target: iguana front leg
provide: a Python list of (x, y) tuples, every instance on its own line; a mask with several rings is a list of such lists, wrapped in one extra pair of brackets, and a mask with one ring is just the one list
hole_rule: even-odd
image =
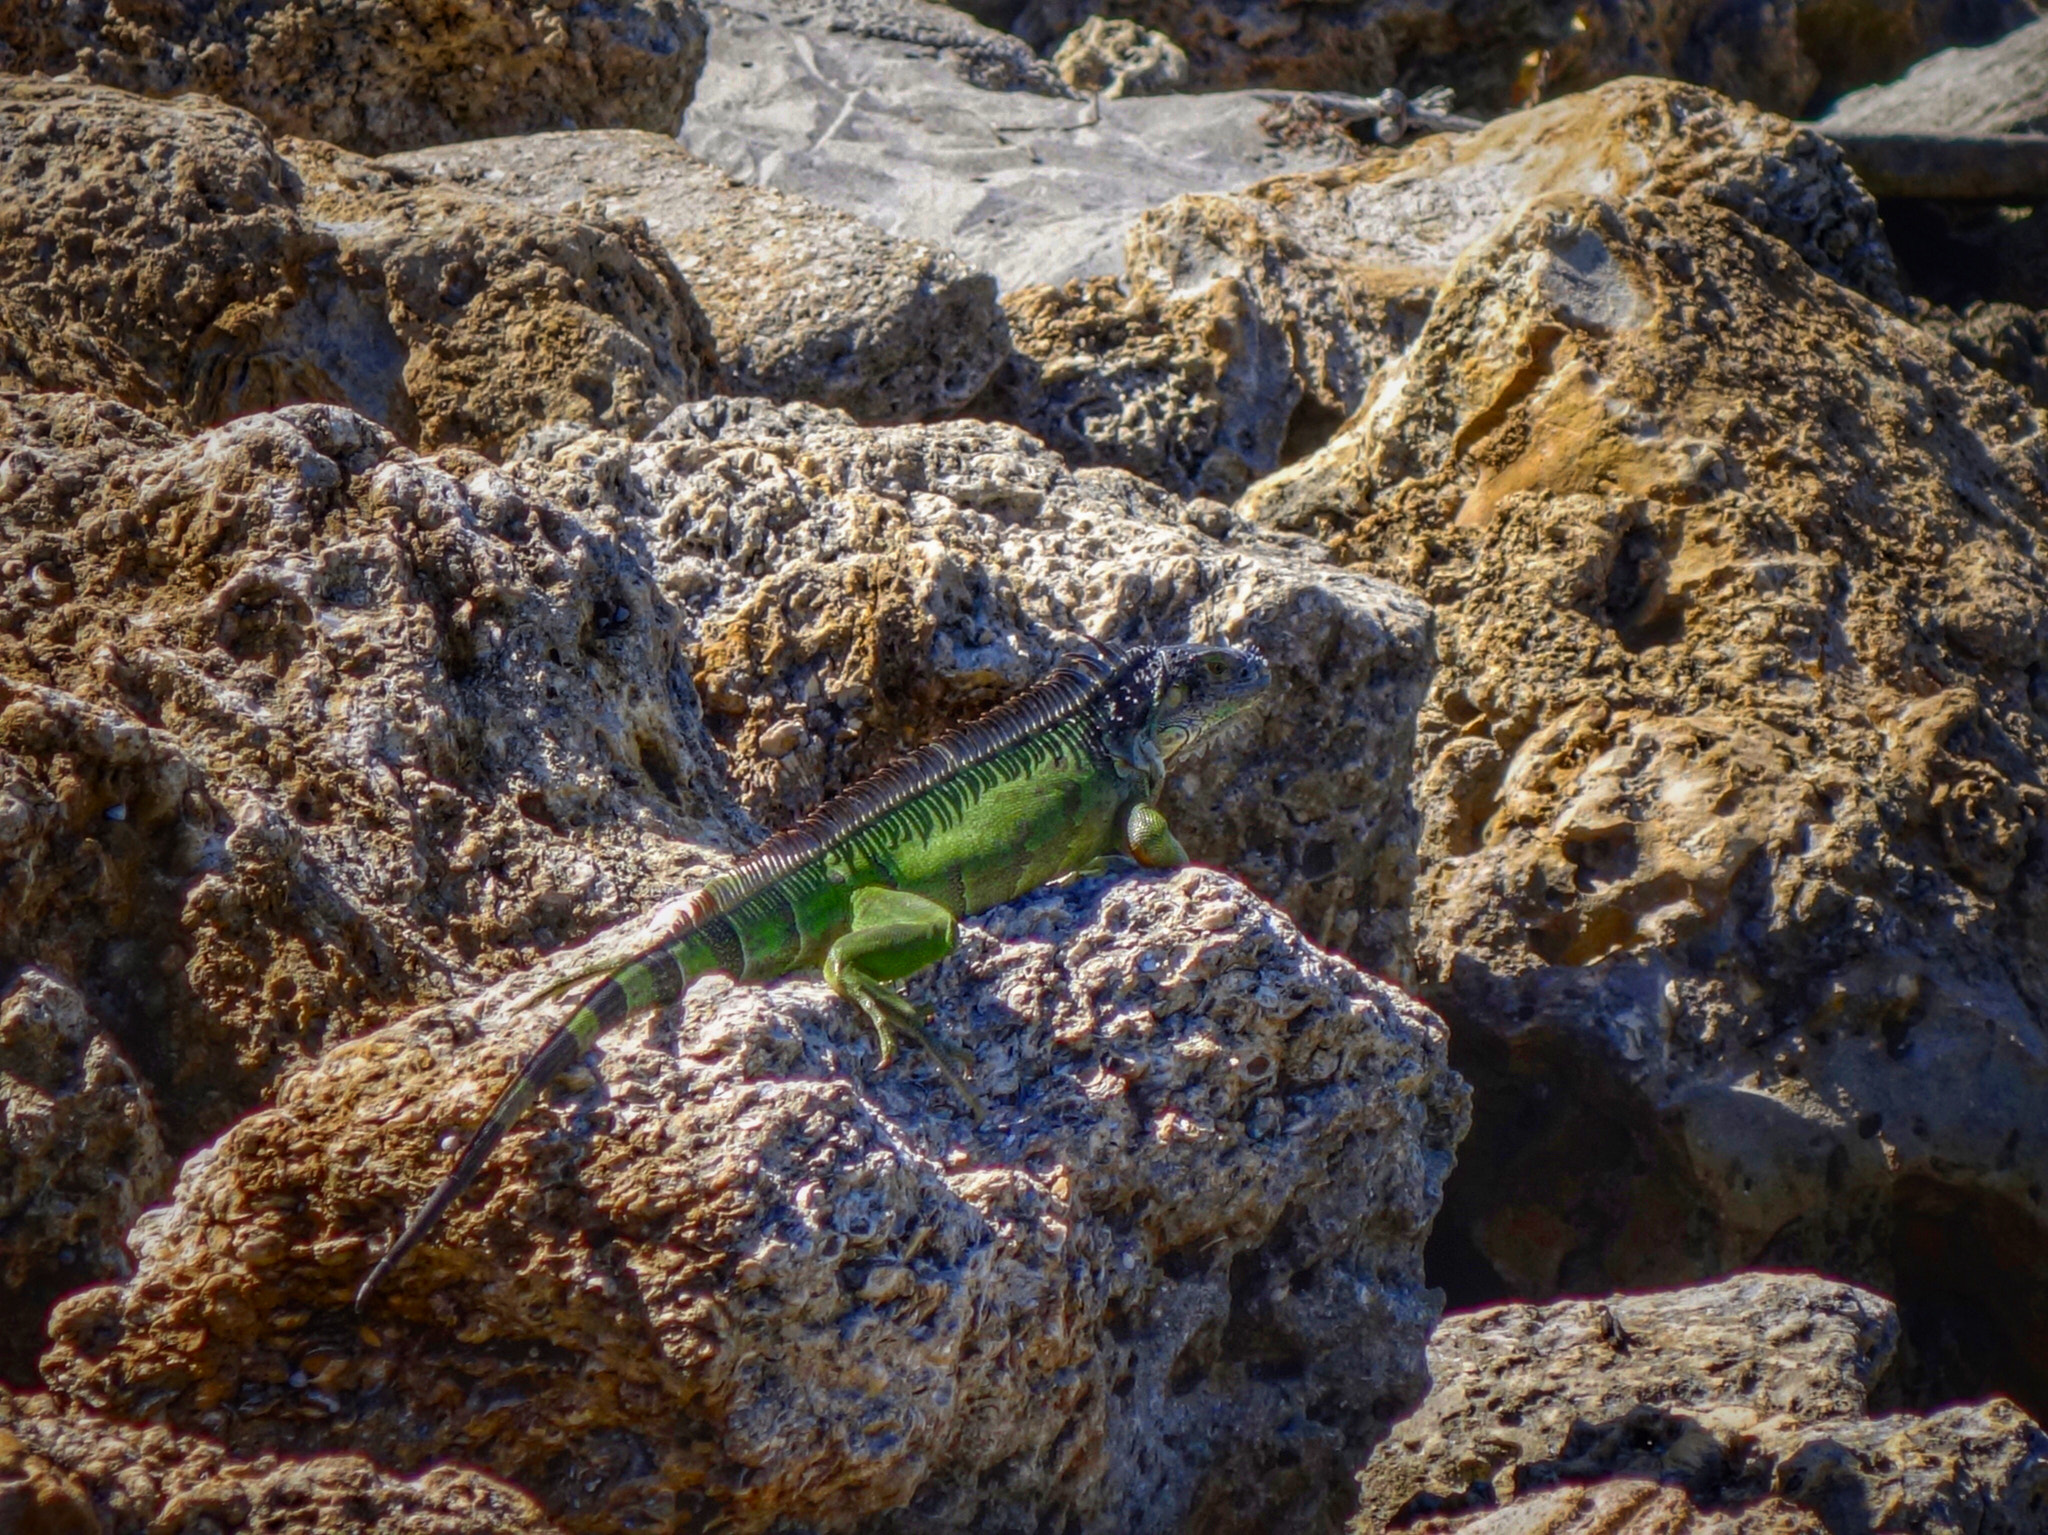
[(1189, 863), (1189, 856), (1172, 832), (1164, 815), (1150, 804), (1141, 801), (1131, 809), (1126, 820), (1125, 837), (1131, 853), (1140, 865), (1151, 868), (1175, 868)]
[(930, 1012), (911, 1003), (888, 983), (908, 977), (951, 954), (957, 942), (957, 921), (948, 909), (915, 893), (865, 886), (850, 895), (852, 926), (828, 950), (822, 966), (824, 978), (837, 995), (861, 1008), (877, 1032), (882, 1068), (894, 1061), (899, 1035), (919, 1045), (979, 1122), (984, 1112), (979, 1099), (960, 1074), (959, 1065), (972, 1066), (972, 1054), (932, 1037), (923, 1026)]

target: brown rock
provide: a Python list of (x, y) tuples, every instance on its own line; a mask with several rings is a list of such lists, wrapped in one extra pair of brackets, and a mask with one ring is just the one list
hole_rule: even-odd
[(155, 96), (202, 93), (246, 108), (272, 129), (375, 154), (464, 139), (565, 127), (677, 130), (705, 56), (706, 22), (691, 0), (594, 0), (571, 8), (503, 0), (386, 0), (337, 6), (318, 0), (217, 0), (156, 6), (87, 0), (71, 6), (10, 5), (0, 10), (0, 70), (76, 72), (89, 81)]
[(1189, 69), (1186, 53), (1164, 35), (1122, 20), (1113, 21), (1093, 15), (1065, 38), (1052, 59), (1054, 68), (1070, 87), (1109, 99), (1162, 93), (1179, 89), (1188, 83)]
[(1258, 540), (1214, 503), (1186, 504), (1118, 471), (1076, 471), (1015, 429), (968, 422), (874, 430), (813, 408), (716, 401), (685, 408), (641, 445), (602, 435), (565, 438), (507, 466), (547, 496), (590, 502), (644, 526), (669, 599), (690, 625), (694, 672), (708, 723), (742, 803), (767, 825), (784, 824), (851, 782), (1044, 675), (1064, 653), (1094, 645), (1224, 638), (1261, 644), (1275, 673), (1270, 702), (1174, 776), (1164, 806), (1191, 854), (1236, 871), (1324, 943), (1391, 975), (1408, 973), (1405, 909), (1414, 822), (1408, 799), (1412, 712), (1430, 675), (1429, 614), (1403, 591), (1331, 568), (1305, 540)]
[(1409, 1535), (1832, 1535), (1814, 1513), (1773, 1497), (1731, 1508), (1702, 1508), (1682, 1489), (1632, 1478), (1594, 1483), (1549, 1487), (1519, 1498), (1504, 1507), (1422, 1517), (1402, 1526)]
[(702, 855), (677, 839), (732, 847), (746, 837), (707, 761), (671, 611), (635, 550), (636, 536), (604, 512), (578, 516), (515, 485), (473, 455), (433, 464), (414, 459), (372, 424), (335, 407), (299, 406), (181, 441), (125, 409), (81, 396), (0, 396), (0, 901), (0, 975), (35, 963), (72, 982), (160, 1095), (170, 1143), (187, 1147), (250, 1106), (279, 1066), (477, 972), (511, 965), (671, 892)]
[[(30, 968), (0, 991), (0, 1370), (19, 1377), (41, 1347), (42, 1317), (57, 1293), (128, 1271), (121, 1238), (143, 1206), (163, 1196), (171, 1175), (150, 1097), (118, 1045), (91, 1016), (77, 990), (49, 973)], [(0, 799), (0, 817), (21, 803), (11, 796)]]
[(452, 180), (465, 187), (565, 216), (596, 210), (611, 224), (643, 220), (679, 266), (709, 322), (721, 392), (814, 402), (843, 410), (864, 421), (908, 420), (959, 407), (981, 390), (1008, 345), (993, 279), (942, 249), (893, 238), (861, 220), (801, 196), (741, 184), (692, 155), (667, 136), (620, 131), (530, 135), (387, 157), (382, 166)]
[(2048, 1435), (2008, 1402), (1998, 1400), (1926, 1414), (1864, 1417), (1872, 1386), (1887, 1369), (1899, 1331), (1891, 1306), (1876, 1296), (1812, 1276), (1757, 1274), (1693, 1289), (1537, 1306), (1518, 1305), (1447, 1317), (1431, 1339), (1431, 1395), (1375, 1452), (1362, 1475), (1361, 1531), (1401, 1528), (1451, 1535), (1624, 1530), (1649, 1535), (1801, 1535), (1879, 1530), (1912, 1535), (2024, 1535), (2048, 1519)]
[(2048, 987), (2039, 913), (2048, 897), (2037, 825), (2047, 753), (2033, 678), (2048, 658), (2048, 582), (2035, 549), (2048, 512), (2048, 460), (2039, 413), (1942, 344), (1818, 274), (1783, 244), (1719, 208), (1642, 197), (1622, 210), (1590, 199), (1535, 208), (1467, 256), (1416, 343), (1320, 454), (1254, 488), (1244, 510), (1266, 523), (1325, 530), (1340, 555), (1415, 583), (1444, 623), (1441, 667), (1417, 746), (1424, 833), (1415, 930), (1425, 993), (1453, 1020), (1487, 1106), (1442, 1227), (1438, 1273), (1471, 1298), (1670, 1282), (1759, 1261), (1817, 1266), (1899, 1295), (1928, 1400), (1997, 1388), (2048, 1404), (2042, 1276), (2048, 1272), (2041, 1004)]
[(407, 1481), (380, 1470), (360, 1456), (324, 1456), (306, 1460), (233, 1457), (202, 1437), (71, 1411), (48, 1396), (15, 1395), (0, 1388), (0, 1526), (14, 1535), (207, 1535), (227, 1529), (274, 1535), (549, 1535), (555, 1529), (523, 1494), (472, 1470), (443, 1465)]
[[(549, 212), (445, 185), (431, 177), (378, 164), (322, 144), (287, 139), (282, 148), (305, 185), (300, 214), (335, 239), (342, 283), (318, 295), (319, 330), (301, 343), (327, 363), (349, 401), (423, 447), (462, 443), (496, 457), (523, 430), (563, 420), (642, 433), (677, 404), (707, 393), (714, 352), (710, 327), (666, 251), (637, 219), (621, 223)], [(362, 344), (380, 314), (391, 345)]]
[[(1213, 1527), (1320, 1528), (1348, 1503), (1350, 1469), (1421, 1391), (1422, 1342), (1436, 1312), (1419, 1249), (1465, 1108), (1432, 1017), (1328, 954), (1225, 875), (1194, 869), (1043, 891), (965, 926), (959, 953), (914, 985), (947, 1035), (973, 1046), (990, 1117), (977, 1126), (919, 1055), (878, 1073), (865, 1026), (817, 982), (700, 987), (687, 1005), (625, 1026), (507, 1141), (477, 1186), (362, 1317), (349, 1304), (368, 1260), (515, 1063), (556, 1020), (508, 1005), (522, 985), (434, 1009), (323, 1055), (182, 1172), (173, 1204), (137, 1226), (137, 1278), (61, 1304), (46, 1377), (69, 1397), (214, 1433), (236, 1454), (356, 1449), (394, 1467), (459, 1456), (516, 1481), (574, 1531), (682, 1524), (846, 1529), (889, 1512), (900, 1529), (1175, 1530), (1193, 1514)], [(606, 944), (645, 943), (658, 919)]]
[(1097, 279), (1015, 289), (1004, 297), (1017, 350), (974, 409), (1024, 426), (1079, 462), (1123, 466), (1178, 491), (1231, 499), (1253, 480), (1317, 447), (1361, 401), (1373, 373), (1410, 345), (1459, 260), (1544, 197), (1597, 194), (1619, 203), (1656, 196), (1727, 208), (1789, 245), (1818, 269), (1897, 309), (1909, 308), (1873, 205), (1827, 142), (1806, 129), (1691, 87), (1633, 79), (1498, 121), (1475, 133), (1437, 135), (1335, 170), (1271, 178), (1235, 195), (1181, 197), (1140, 217), (1126, 241), (1126, 283)]
[(373, 166), (324, 145), (293, 141), (284, 159), (253, 117), (198, 97), (165, 104), (95, 87), (0, 79), (0, 151), (16, 192), (0, 222), (0, 374), (43, 388), (90, 388), (188, 429), (298, 400), (348, 402), (412, 441), (500, 450), (519, 432), (558, 418), (639, 431), (705, 388), (710, 334), (674, 264), (641, 227), (543, 213)]
[(1947, 338), (1968, 360), (2006, 379), (2040, 407), (2048, 408), (2048, 314), (2008, 304), (1977, 304), (1960, 317), (1945, 313), (1926, 320), (1927, 328)]

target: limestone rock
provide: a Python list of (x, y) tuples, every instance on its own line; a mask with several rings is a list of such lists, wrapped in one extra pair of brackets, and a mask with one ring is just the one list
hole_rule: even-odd
[(1452, 1314), (1440, 1324), (1430, 1345), (1431, 1395), (1374, 1454), (1361, 1475), (1363, 1523), (1376, 1528), (1412, 1515), (1495, 1501), (1505, 1504), (1552, 1483), (1622, 1476), (1670, 1483), (1698, 1501), (1743, 1502), (1769, 1493), (1785, 1436), (1865, 1414), (1872, 1386), (1892, 1361), (1899, 1335), (1896, 1313), (1882, 1297), (1809, 1275), (1752, 1274), (1690, 1289)]
[(1694, 87), (1633, 79), (1496, 121), (1478, 132), (1432, 136), (1346, 167), (1268, 180), (1231, 195), (1185, 196), (1139, 216), (1126, 242), (1124, 285), (1089, 279), (1005, 295), (1016, 351), (974, 410), (1023, 425), (1080, 463), (1120, 465), (1180, 492), (1231, 499), (1251, 481), (1316, 447), (1360, 402), (1372, 373), (1410, 345), (1456, 261), (1537, 200), (1560, 196), (1665, 197), (1726, 207), (1788, 244), (1818, 269), (1895, 308), (1909, 308), (1874, 208), (1831, 145), (1808, 130)]
[(1897, 80), (1852, 92), (1839, 99), (1815, 125), (1828, 132), (1989, 134), (2048, 131), (2048, 20), (2033, 20), (1986, 47), (1948, 49), (1922, 60)]
[(1062, 41), (1052, 60), (1055, 70), (1071, 87), (1113, 100), (1126, 96), (1149, 95), (1176, 90), (1187, 84), (1189, 72), (1186, 54), (1166, 36), (1126, 21), (1112, 21), (1094, 15)]
[(1351, 1467), (1423, 1390), (1422, 1345), (1436, 1312), (1419, 1249), (1465, 1110), (1436, 1022), (1415, 1004), (1322, 951), (1227, 876), (1196, 868), (1047, 890), (965, 925), (958, 953), (912, 987), (952, 1038), (973, 1045), (990, 1116), (978, 1127), (915, 1052), (881, 1074), (858, 1016), (814, 982), (699, 987), (687, 1004), (622, 1027), (508, 1139), (476, 1188), (360, 1318), (350, 1292), (408, 1204), (447, 1168), (443, 1137), (460, 1132), (555, 1020), (506, 1005), (519, 986), (426, 1011), (326, 1054), (182, 1171), (173, 1203), (137, 1227), (138, 1276), (61, 1303), (44, 1369), (55, 1390), (88, 1403), (206, 1430), (237, 1454), (355, 1449), (395, 1468), (453, 1456), (514, 1480), (571, 1531), (718, 1522), (729, 1528), (1033, 1530), (1048, 1518), (1079, 1531), (1318, 1527), (1346, 1504)]
[(33, 4), (0, 7), (0, 71), (77, 72), (87, 80), (159, 97), (198, 92), (246, 108), (273, 129), (375, 154), (463, 139), (567, 127), (627, 127), (674, 133), (704, 58), (706, 23), (692, 0), (587, 0), (573, 7), (523, 4), (516, 0), (357, 0), (343, 7), (318, 0), (191, 0), (160, 6), (122, 5), (119, 0), (85, 0), (61, 6)]
[(359, 1456), (324, 1456), (306, 1460), (232, 1457), (202, 1437), (66, 1409), (47, 1395), (15, 1395), (0, 1388), (0, 1526), (18, 1535), (210, 1535), (223, 1529), (320, 1535), (552, 1535), (555, 1529), (526, 1496), (475, 1471), (438, 1466), (411, 1480), (392, 1476)]
[(2048, 879), (2038, 827), (2048, 749), (2035, 679), (2048, 655), (2048, 581), (2035, 547), (2048, 518), (2048, 454), (2039, 413), (1941, 342), (1843, 288), (1745, 221), (1710, 204), (1641, 197), (1621, 208), (1591, 199), (1535, 207), (1464, 257), (1416, 342), (1322, 451), (1250, 491), (1241, 510), (1264, 524), (1321, 530), (1341, 557), (1410, 582), (1436, 606), (1443, 657), (1417, 744), (1423, 843), (1415, 922), (1423, 993), (1452, 1020), (1483, 1105), (1472, 1154), (1440, 1226), (1437, 1269), (1457, 1299), (1684, 1281), (1760, 1261), (1818, 1267), (1899, 1297), (1926, 1400), (1993, 1389), (2048, 1404), (2039, 1274), (2048, 1262), (2048, 1137), (2043, 1136)]
[(514, 484), (474, 455), (418, 461), (371, 423), (336, 407), (298, 406), (181, 441), (132, 412), (87, 396), (0, 396), (0, 902), (0, 976), (37, 963), (74, 984), (160, 1096), (170, 1143), (183, 1149), (251, 1106), (280, 1065), (474, 975), (512, 966), (676, 889), (707, 845), (734, 848), (750, 838), (707, 760), (674, 615), (655, 585), (637, 533), (602, 510), (579, 515)]
[(303, 343), (341, 381), (345, 399), (424, 447), (463, 443), (496, 457), (522, 430), (569, 420), (636, 433), (652, 427), (677, 404), (708, 392), (712, 331), (666, 251), (642, 224), (550, 212), (462, 189), (309, 141), (285, 140), (282, 147), (303, 182), (302, 217), (334, 238), (340, 281), (316, 295), (322, 326)]
[(785, 824), (829, 795), (1043, 676), (1063, 653), (1093, 645), (1224, 638), (1261, 644), (1274, 670), (1272, 699), (1191, 765), (1175, 770), (1164, 807), (1193, 856), (1237, 871), (1320, 941), (1388, 974), (1408, 973), (1404, 892), (1411, 881), (1410, 720), (1430, 673), (1429, 614), (1403, 591), (1331, 568), (1312, 546), (1255, 540), (1218, 505), (1186, 504), (1120, 472), (1075, 471), (1015, 429), (968, 422), (874, 430), (816, 409), (718, 401), (685, 408), (640, 445), (597, 434), (540, 447), (506, 467), (542, 493), (641, 524), (669, 599), (689, 625), (697, 691), (741, 802), (766, 825)]
[(845, 410), (862, 421), (911, 420), (959, 407), (980, 391), (1008, 346), (993, 280), (944, 250), (890, 237), (864, 221), (799, 195), (739, 185), (665, 136), (617, 130), (498, 139), (385, 158), (383, 166), (446, 178), (492, 196), (567, 215), (594, 206), (608, 223), (642, 219), (675, 260), (709, 321), (722, 392), (809, 401)]
[(1975, 304), (1961, 316), (1929, 316), (1927, 328), (1945, 337), (1971, 362), (2006, 379), (2039, 406), (2048, 408), (2048, 313), (2023, 309), (2014, 304)]
[(111, 1036), (93, 1019), (78, 991), (47, 972), (29, 969), (0, 990), (0, 1322), (0, 1369), (16, 1375), (40, 1347), (42, 1315), (59, 1292), (128, 1271), (120, 1239), (143, 1206), (163, 1197), (171, 1174), (151, 1102), (135, 1070)]
[(0, 373), (40, 389), (87, 388), (188, 428), (300, 400), (346, 401), (411, 440), (498, 450), (518, 432), (559, 418), (640, 430), (704, 389), (709, 333), (672, 261), (642, 228), (539, 212), (376, 167), (324, 145), (288, 140), (289, 162), (253, 117), (197, 96), (161, 103), (98, 87), (0, 78), (0, 160), (9, 166), (11, 199), (0, 226)]
[(1097, 13), (1158, 30), (1187, 51), (1195, 90), (1217, 91), (1256, 86), (1366, 93), (1384, 88), (1453, 87), (1465, 108), (1489, 115), (1590, 88), (1621, 76), (1660, 76), (1695, 83), (1789, 116), (1854, 87), (1890, 78), (1918, 58), (1949, 44), (1986, 43), (2035, 15), (2024, 0), (1996, 0), (1980, 7), (1933, 4), (1874, 6), (1858, 0), (1810, 0), (1797, 6), (1756, 0), (1730, 5), (1701, 0), (1604, 7), (1557, 0), (1530, 6), (1482, 5), (1419, 14), (1386, 0), (1281, 7), (1239, 0), (1029, 0), (1010, 23), (1019, 36), (1044, 49)]
[(685, 147), (743, 182), (800, 193), (897, 235), (949, 250), (1005, 287), (1118, 271), (1125, 231), (1139, 213), (1180, 193), (1231, 191), (1264, 175), (1336, 163), (1347, 151), (1281, 142), (1265, 126), (1274, 106), (1248, 93), (1082, 100), (1014, 37), (978, 25), (961, 12), (915, 0), (754, 0), (732, 7), (712, 1), (713, 29), (705, 71), (680, 136)]
[[(1899, 1331), (1891, 1306), (1877, 1296), (1813, 1276), (1757, 1273), (1687, 1290), (1536, 1306), (1516, 1305), (1446, 1317), (1430, 1342), (1431, 1395), (1375, 1452), (1361, 1476), (1364, 1531), (1396, 1524), (1436, 1535), (1603, 1529), (1682, 1530), (1703, 1535), (1803, 1535), (1810, 1531), (1881, 1530), (1910, 1535), (2023, 1535), (2048, 1518), (2048, 1435), (2009, 1402), (1998, 1400), (1921, 1415), (1865, 1416), (1871, 1390), (1889, 1366)], [(1499, 1514), (1459, 1512), (1500, 1503)]]
[(1406, 1535), (1833, 1535), (1817, 1515), (1783, 1499), (1769, 1498), (1729, 1508), (1703, 1508), (1681, 1488), (1635, 1479), (1549, 1486), (1500, 1507), (1425, 1516), (1402, 1525)]

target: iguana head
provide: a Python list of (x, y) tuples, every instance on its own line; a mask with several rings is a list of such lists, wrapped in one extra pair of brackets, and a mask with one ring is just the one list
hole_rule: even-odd
[(1153, 653), (1152, 704), (1146, 730), (1163, 760), (1169, 762), (1247, 706), (1270, 685), (1270, 669), (1256, 646), (1179, 645), (1162, 647)]

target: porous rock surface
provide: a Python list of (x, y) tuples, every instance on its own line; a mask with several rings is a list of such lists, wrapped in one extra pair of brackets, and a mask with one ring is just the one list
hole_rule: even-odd
[(693, 669), (707, 724), (742, 802), (763, 824), (782, 825), (855, 780), (1044, 675), (1064, 654), (1094, 646), (1210, 639), (1260, 644), (1274, 671), (1270, 696), (1192, 763), (1176, 765), (1162, 806), (1193, 856), (1238, 872), (1323, 942), (1386, 974), (1408, 973), (1404, 892), (1412, 882), (1413, 812), (1408, 800), (1412, 721), (1431, 671), (1429, 614), (1398, 588), (1332, 567), (1308, 540), (1258, 539), (1214, 503), (1184, 503), (1120, 471), (1076, 471), (1014, 428), (966, 422), (872, 430), (814, 408), (717, 401), (684, 408), (643, 444), (600, 434), (542, 442), (507, 468), (543, 493), (641, 523), (666, 594), (690, 626)]
[(573, 127), (629, 127), (673, 134), (681, 120), (704, 57), (706, 22), (692, 0), (585, 0), (573, 6), (518, 0), (350, 0), (188, 0), (166, 5), (123, 4), (121, 0), (79, 0), (62, 5), (12, 4), (0, 9), (0, 72), (74, 73), (88, 81), (163, 98), (197, 92), (246, 108), (277, 132), (316, 138), (370, 155), (467, 138)]
[[(552, 212), (473, 192), (309, 141), (287, 139), (282, 146), (304, 187), (300, 215), (336, 242), (335, 262), (348, 294), (314, 296), (327, 326), (314, 347), (343, 354), (334, 369), (347, 389), (342, 398), (422, 447), (461, 444), (497, 457), (522, 430), (570, 420), (638, 434), (659, 422), (675, 405), (710, 392), (715, 335), (669, 255), (639, 221)], [(370, 338), (380, 314), (385, 328)]]
[(1464, 108), (1491, 115), (1626, 76), (1674, 77), (1789, 115), (1859, 85), (1889, 79), (1921, 56), (1950, 43), (1986, 43), (2036, 15), (2024, 0), (1995, 0), (1983, 6), (1914, 5), (1874, 6), (1851, 0), (1811, 0), (1795, 7), (1770, 0), (1657, 0), (1635, 5), (1592, 5), (1556, 0), (1530, 5), (1483, 5), (1423, 12), (1384, 0), (1279, 7), (1254, 0), (1027, 0), (1009, 24), (1035, 46), (1046, 47), (1094, 14), (1125, 18), (1160, 31), (1187, 51), (1193, 88), (1213, 92), (1251, 86), (1356, 92), (1452, 86)]
[[(1879, 1296), (1810, 1274), (1749, 1274), (1690, 1289), (1484, 1310), (1445, 1317), (1431, 1340), (1431, 1395), (1374, 1453), (1361, 1475), (1361, 1530), (1405, 1528), (1466, 1534), (1601, 1528), (1754, 1535), (1780, 1531), (1898, 1531), (1905, 1535), (2021, 1535), (2048, 1520), (2048, 1435), (2009, 1402), (1998, 1400), (1931, 1413), (1867, 1416), (1873, 1391), (1893, 1361), (1900, 1330), (1893, 1307)], [(1499, 1504), (1499, 1514), (1464, 1512)]]
[(1924, 1391), (1969, 1381), (2048, 1403), (2039, 1276), (2048, 1261), (2044, 1000), (2041, 673), (2048, 584), (2034, 548), (2048, 514), (2048, 453), (2038, 412), (1943, 343), (1835, 283), (1740, 217), (1703, 203), (1641, 197), (1620, 207), (1589, 198), (1533, 208), (1463, 259), (1417, 341), (1319, 454), (1253, 488), (1240, 510), (1266, 525), (1319, 530), (1341, 557), (1414, 584), (1439, 614), (1441, 663), (1419, 735), (1417, 793), (1425, 821), (1415, 920), (1423, 993), (1450, 1018), (1483, 1105), (1473, 1148), (1441, 1224), (1437, 1274), (1470, 1299), (1681, 1281), (1760, 1261), (1817, 1266), (1899, 1297)]
[(1123, 20), (1109, 20), (1096, 14), (1067, 36), (1051, 60), (1060, 77), (1076, 90), (1099, 93), (1104, 99), (1114, 100), (1129, 95), (1155, 94), (1175, 90), (1187, 84), (1189, 73), (1185, 52), (1162, 34)]
[(413, 442), (462, 443), (497, 453), (518, 432), (559, 418), (640, 430), (705, 389), (710, 333), (667, 253), (640, 227), (537, 211), (389, 171), (312, 141), (286, 141), (287, 157), (252, 116), (197, 96), (163, 103), (100, 87), (0, 77), (0, 156), (11, 192), (0, 227), (0, 376), (44, 390), (87, 388), (187, 429), (300, 400), (347, 402)]
[(1004, 295), (1016, 351), (973, 410), (1023, 425), (1078, 462), (1120, 465), (1181, 492), (1231, 499), (1250, 482), (1318, 445), (1361, 401), (1373, 373), (1410, 346), (1459, 258), (1541, 199), (1596, 194), (1616, 202), (1659, 197), (1728, 208), (1796, 250), (1817, 269), (1893, 307), (1908, 308), (1874, 205), (1825, 139), (1782, 119), (1690, 86), (1631, 79), (1501, 119), (1476, 132), (1434, 135), (1345, 167), (1268, 179), (1237, 193), (1183, 196), (1140, 215), (1127, 236), (1123, 282), (1097, 278), (1015, 289)]
[(0, 395), (0, 901), (0, 972), (35, 963), (76, 988), (159, 1096), (169, 1143), (181, 1151), (251, 1106), (281, 1064), (473, 975), (515, 965), (674, 890), (711, 847), (743, 846), (752, 829), (729, 805), (706, 753), (675, 617), (655, 583), (637, 533), (602, 510), (580, 515), (514, 484), (473, 454), (422, 462), (371, 423), (335, 406), (296, 406), (181, 439), (129, 409), (84, 395)]
[(468, 1124), (555, 1020), (505, 1005), (513, 987), (428, 1010), (327, 1053), (182, 1171), (173, 1203), (137, 1227), (138, 1276), (61, 1303), (43, 1371), (67, 1397), (210, 1432), (236, 1453), (356, 1449), (399, 1469), (452, 1456), (513, 1479), (571, 1531), (718, 1521), (725, 1528), (1040, 1529), (1309, 1528), (1341, 1509), (1343, 1473), (1423, 1391), (1422, 1346), (1438, 1304), (1421, 1276), (1420, 1243), (1465, 1112), (1436, 1021), (1412, 1002), (1303, 940), (1291, 923), (1222, 874), (1193, 869), (1047, 890), (964, 925), (960, 951), (912, 987), (951, 1038), (972, 1044), (989, 1117), (978, 1126), (914, 1051), (883, 1074), (858, 1016), (814, 982), (700, 987), (687, 1004), (624, 1026), (511, 1135), (468, 1199), (360, 1318), (349, 1301), (372, 1253), (447, 1161), (442, 1141)]
[(234, 1457), (201, 1436), (71, 1410), (47, 1395), (17, 1395), (0, 1388), (0, 1526), (16, 1535), (219, 1535), (226, 1530), (268, 1535), (557, 1535), (528, 1497), (475, 1471), (444, 1465), (407, 1480), (381, 1470), (359, 1455), (331, 1455), (302, 1460), (274, 1456)]
[(614, 224), (640, 218), (675, 260), (710, 324), (721, 392), (820, 403), (867, 421), (913, 420), (958, 407), (979, 392), (1008, 348), (994, 281), (945, 250), (888, 236), (861, 219), (796, 194), (741, 185), (665, 136), (621, 130), (494, 139), (385, 158), (384, 166), (441, 177), (490, 195), (563, 215), (592, 206)]
[[(167, 1192), (172, 1172), (148, 1092), (116, 1041), (90, 1014), (78, 990), (47, 971), (29, 968), (0, 989), (0, 1352), (0, 1369), (14, 1375), (40, 1349), (42, 1315), (57, 1294), (89, 1281), (127, 1272), (121, 1238), (141, 1209)], [(0, 816), (21, 804), (0, 788)], [(0, 710), (0, 732), (7, 730), (7, 714)]]

